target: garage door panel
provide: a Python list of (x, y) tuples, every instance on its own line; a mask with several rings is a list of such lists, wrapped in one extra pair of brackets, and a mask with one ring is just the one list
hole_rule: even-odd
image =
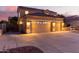
[(46, 32), (50, 32), (50, 22), (32, 22), (32, 33), (37, 33)]

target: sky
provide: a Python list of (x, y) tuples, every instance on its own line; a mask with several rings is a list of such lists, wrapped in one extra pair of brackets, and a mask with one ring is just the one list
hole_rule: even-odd
[(15, 11), (17, 11), (17, 7), (15, 6), (0, 6), (0, 20), (8, 20), (8, 17), (11, 16), (17, 16), (17, 12)]
[[(41, 9), (49, 9), (49, 10), (57, 12), (58, 14), (62, 14), (66, 16), (75, 15), (79, 15), (79, 6), (26, 6), (29, 7)], [(17, 14), (17, 6), (0, 6), (0, 20), (7, 20), (9, 16), (16, 16)]]
[(62, 14), (66, 16), (75, 15), (79, 15), (79, 6), (38, 6), (40, 7), (36, 6), (32, 6), (32, 7), (37, 8), (41, 9), (39, 8), (43, 9), (47, 9), (57, 12), (58, 14)]

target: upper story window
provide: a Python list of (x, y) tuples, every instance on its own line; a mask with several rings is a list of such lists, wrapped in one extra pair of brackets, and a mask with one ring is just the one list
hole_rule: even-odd
[(29, 14), (29, 11), (25, 11), (25, 14)]
[(20, 17), (20, 11), (18, 16)]

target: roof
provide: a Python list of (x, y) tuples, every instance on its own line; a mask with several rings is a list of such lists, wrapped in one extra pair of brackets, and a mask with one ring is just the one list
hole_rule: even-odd
[(32, 13), (34, 14), (30, 14), (28, 15), (40, 16), (46, 16), (55, 17), (53, 15), (49, 15), (42, 13)]
[(44, 10), (36, 8), (28, 7), (22, 6), (18, 6), (18, 8), (26, 9), (37, 10), (44, 11)]
[(51, 11), (47, 9), (47, 10), (40, 9), (28, 7), (23, 6), (19, 6), (17, 7), (25, 10), (27, 9), (36, 10), (42, 11), (41, 12), (29, 13), (28, 15), (40, 16), (44, 16), (55, 17), (62, 17), (56, 13), (58, 12)]
[(52, 17), (63, 18), (65, 17), (62, 15), (55, 15), (57, 16), (52, 15), (48, 15), (44, 13), (32, 13), (34, 14), (29, 14), (27, 15), (38, 16), (43, 16)]

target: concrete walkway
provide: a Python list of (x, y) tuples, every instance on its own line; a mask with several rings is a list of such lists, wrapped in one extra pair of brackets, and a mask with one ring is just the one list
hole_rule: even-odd
[(12, 48), (24, 46), (34, 46), (39, 48), (46, 53), (79, 53), (79, 34), (78, 33), (66, 32), (51, 32), (53, 33), (48, 33), (34, 34), (25, 34), (11, 35), (4, 35), (0, 37), (0, 51)]

